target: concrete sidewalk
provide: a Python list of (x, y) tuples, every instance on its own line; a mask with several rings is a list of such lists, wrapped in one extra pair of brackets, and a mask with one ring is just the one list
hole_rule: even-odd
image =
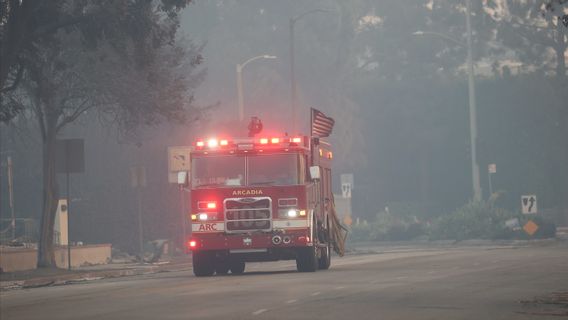
[(43, 286), (60, 285), (110, 278), (176, 271), (191, 270), (192, 266), (191, 260), (191, 256), (187, 255), (173, 258), (155, 263), (114, 263), (102, 265), (79, 267), (71, 270), (61, 269), (39, 269), (24, 271), (4, 273), (0, 274), (0, 291), (16, 289), (34, 288)]

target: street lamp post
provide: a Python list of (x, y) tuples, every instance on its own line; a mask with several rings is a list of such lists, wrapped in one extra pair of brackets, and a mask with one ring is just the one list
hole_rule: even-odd
[(240, 122), (244, 119), (244, 105), (242, 77), (242, 71), (247, 64), (255, 60), (260, 59), (276, 59), (276, 56), (266, 55), (260, 55), (249, 59), (243, 63), (236, 65), (237, 84), (238, 98), (238, 112)]
[(467, 48), (468, 87), (469, 105), (470, 139), (471, 157), (471, 168), (473, 191), (473, 201), (479, 201), (482, 199), (481, 192), (479, 167), (477, 161), (477, 115), (476, 108), (474, 72), (472, 49), (472, 32), (470, 19), (471, 9), (470, 0), (466, 0), (466, 17), (467, 39), (467, 43), (465, 44), (447, 35), (441, 33), (424, 31), (419, 31), (412, 33), (415, 35), (424, 35), (428, 34), (438, 36), (456, 43), (463, 47)]
[(309, 11), (308, 11), (294, 17), (290, 18), (289, 22), (290, 36), (290, 47), (289, 45), (290, 53), (290, 69), (291, 91), (291, 105), (293, 128), (295, 133), (297, 129), (297, 87), (295, 76), (295, 62), (294, 31), (295, 23), (304, 17), (309, 14), (321, 12), (330, 12), (329, 10), (319, 9), (314, 9)]

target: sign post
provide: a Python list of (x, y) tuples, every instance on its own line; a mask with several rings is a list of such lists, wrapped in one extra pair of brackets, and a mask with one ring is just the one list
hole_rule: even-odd
[(187, 236), (187, 224), (185, 196), (185, 188), (189, 183), (190, 175), (189, 175), (191, 168), (190, 157), (191, 147), (185, 146), (175, 146), (171, 147), (168, 147), (168, 182), (177, 184), (179, 188), (180, 200), (180, 207), (182, 224), (181, 241), (182, 248), (184, 247)]
[(137, 189), (138, 221), (138, 237), (139, 247), (140, 261), (143, 261), (144, 248), (143, 247), (143, 232), (142, 211), (142, 207), (141, 188), (146, 186), (146, 170), (145, 166), (138, 165), (140, 166), (133, 166), (130, 168), (131, 176), (131, 184), (133, 188)]
[(489, 188), (490, 198), (493, 194), (492, 181), (492, 175), (496, 173), (496, 164), (493, 163), (488, 165), (488, 178)]
[(66, 188), (67, 210), (67, 223), (68, 243), (67, 247), (68, 261), (68, 269), (71, 270), (71, 252), (70, 229), (71, 203), (70, 196), (70, 173), (81, 173), (85, 171), (84, 154), (84, 139), (62, 139), (56, 141), (56, 168), (58, 173), (66, 173)]

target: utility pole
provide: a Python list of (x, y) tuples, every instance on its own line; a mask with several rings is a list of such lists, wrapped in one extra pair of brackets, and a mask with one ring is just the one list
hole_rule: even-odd
[(289, 22), (290, 42), (289, 46), (290, 54), (290, 69), (291, 91), (291, 100), (290, 98), (293, 126), (293, 134), (297, 133), (297, 117), (298, 113), (297, 100), (297, 85), (295, 71), (295, 59), (294, 28), (296, 22), (304, 17), (309, 14), (321, 12), (331, 12), (330, 10), (320, 9), (314, 9), (309, 11), (308, 11), (294, 17), (290, 18)]
[(295, 59), (294, 54), (295, 50), (294, 45), (294, 25), (298, 18), (290, 18), (289, 24), (290, 40), (290, 47), (289, 45), (290, 53), (290, 68), (291, 90), (291, 98), (290, 102), (291, 102), (292, 122), (293, 134), (297, 132), (296, 122), (297, 124), (296, 112), (297, 114), (296, 105), (296, 93), (295, 68)]
[(468, 88), (469, 116), (470, 141), (471, 159), (471, 171), (472, 181), (473, 201), (482, 201), (480, 181), (480, 175), (479, 166), (477, 162), (477, 122), (476, 99), (474, 74), (472, 34), (471, 21), (471, 0), (466, 0), (466, 18), (467, 40), (465, 44), (445, 34), (436, 32), (426, 31), (417, 31), (412, 34), (419, 35), (429, 34), (438, 36), (456, 43), (461, 46), (465, 47), (467, 51)]
[(472, 45), (472, 31), (470, 18), (471, 16), (471, 0), (466, 0), (466, 17), (467, 39), (467, 53), (468, 75), (469, 108), (470, 132), (471, 163), (472, 167), (472, 178), (474, 201), (481, 201), (482, 198), (481, 193), (479, 167), (477, 161), (477, 122), (476, 101), (474, 73)]
[(240, 122), (244, 119), (244, 100), (243, 96), (242, 75), (242, 66), (239, 64), (237, 64), (236, 67), (237, 84), (238, 102), (238, 116)]

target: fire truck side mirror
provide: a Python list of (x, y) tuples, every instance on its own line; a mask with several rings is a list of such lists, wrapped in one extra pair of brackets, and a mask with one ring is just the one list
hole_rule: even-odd
[(309, 168), (310, 176), (311, 180), (319, 180), (320, 178), (320, 167), (318, 166), (312, 166)]

